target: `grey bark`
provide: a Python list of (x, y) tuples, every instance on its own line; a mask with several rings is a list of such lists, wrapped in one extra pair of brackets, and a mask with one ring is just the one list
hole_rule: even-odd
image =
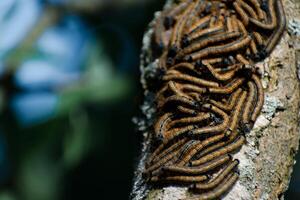
[[(284, 199), (284, 192), (287, 190), (295, 161), (295, 156), (298, 150), (299, 140), (300, 136), (299, 129), (299, 110), (300, 94), (299, 89), (300, 67), (300, 0), (283, 0), (284, 5), (287, 18), (287, 30), (271, 56), (263, 62), (257, 64), (263, 75), (263, 83), (265, 91), (265, 100), (262, 112), (255, 124), (254, 128), (247, 137), (247, 143), (234, 157), (240, 160), (239, 171), (240, 169), (240, 178), (229, 193), (222, 197), (226, 200), (267, 200)], [(152, 103), (153, 98), (147, 88), (147, 82), (145, 79), (145, 74), (153, 72), (157, 67), (157, 60), (152, 62), (151, 59), (150, 36), (152, 32), (153, 21), (144, 36), (141, 60), (141, 82), (144, 88), (145, 100), (141, 108), (146, 118), (135, 118), (134, 120), (144, 137), (140, 160), (136, 169), (134, 183), (131, 198), (135, 200), (147, 199), (150, 200), (167, 200), (188, 199), (189, 195), (186, 188), (173, 186), (156, 189), (150, 188), (143, 180), (141, 173), (144, 168), (144, 163), (149, 153), (150, 143), (152, 134), (148, 128), (152, 123), (154, 117), (155, 109)], [(165, 6), (169, 7), (171, 0), (168, 0)], [(155, 17), (159, 16), (161, 12), (156, 12)]]

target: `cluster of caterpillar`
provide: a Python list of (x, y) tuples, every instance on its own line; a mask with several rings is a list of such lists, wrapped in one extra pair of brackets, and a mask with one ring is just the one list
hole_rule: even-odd
[(281, 0), (184, 0), (175, 1), (171, 7), (164, 10), (155, 22), (152, 38), (152, 47), (154, 59), (159, 59), (159, 82), (154, 90), (157, 113), (157, 118), (153, 126), (154, 139), (152, 143), (153, 150), (147, 161), (143, 174), (146, 180), (151, 183), (175, 184), (188, 186), (195, 195), (192, 199), (216, 199), (228, 191), (238, 179), (239, 173), (237, 167), (240, 161), (232, 158), (231, 154), (239, 150), (246, 140), (245, 136), (252, 128), (262, 108), (264, 100), (264, 93), (259, 72), (254, 64), (266, 58), (272, 51), (279, 41), (287, 24)]

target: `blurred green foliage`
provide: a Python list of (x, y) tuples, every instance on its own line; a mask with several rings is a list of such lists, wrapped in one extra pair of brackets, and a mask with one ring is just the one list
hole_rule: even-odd
[[(5, 175), (0, 175), (1, 188), (0, 193), (0, 200), (42, 200), (65, 199), (91, 199), (97, 196), (102, 199), (128, 199), (140, 136), (136, 135), (131, 119), (138, 111), (138, 104), (141, 100), (141, 92), (139, 86), (138, 59), (143, 33), (154, 12), (163, 2), (148, 1), (119, 1), (93, 4), (94, 1), (85, 1), (82, 5), (71, 2), (67, 4), (48, 4), (42, 1), (42, 14), (37, 22), (18, 45), (7, 51), (2, 58), (2, 62), (5, 67), (1, 76), (0, 102), (1, 114), (0, 134), (4, 135), (3, 140), (6, 144), (5, 163), (6, 171), (2, 170)], [(25, 61), (32, 60), (39, 60), (47, 58), (37, 47), (36, 43), (49, 27), (62, 26), (61, 22), (65, 15), (78, 16), (85, 23), (89, 41), (84, 48), (88, 53), (80, 67), (80, 79), (61, 85), (38, 89), (27, 89), (31, 79), (24, 87), (17, 81), (16, 75)], [(55, 102), (50, 104), (43, 104), (31, 96), (28, 101), (26, 94), (38, 96), (40, 92), (55, 96)], [(31, 118), (25, 122), (22, 118), (48, 111), (47, 115)], [(19, 93), (23, 94), (18, 100), (21, 104), (12, 103)], [(33, 80), (41, 81), (38, 76), (34, 77), (39, 72), (35, 71), (32, 75)], [(0, 153), (0, 169), (1, 165), (1, 151)], [(113, 191), (118, 187), (118, 192)], [(61, 51), (58, 47), (57, 52)]]

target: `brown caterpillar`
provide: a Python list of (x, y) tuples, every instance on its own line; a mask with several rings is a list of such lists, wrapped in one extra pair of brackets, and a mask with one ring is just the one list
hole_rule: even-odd
[(159, 84), (150, 90), (156, 92), (156, 118), (152, 127), (152, 151), (149, 156), (144, 171), (145, 178), (150, 184), (167, 183), (189, 186), (194, 197), (191, 199), (216, 199), (228, 192), (238, 179), (239, 175), (237, 171), (239, 161), (232, 159), (231, 154), (237, 151), (244, 145), (248, 136), (244, 135), (250, 131), (261, 111), (264, 101), (264, 93), (259, 74), (256, 69), (255, 64), (268, 56), (280, 40), (286, 25), (286, 20), (281, 0), (181, 0), (167, 8), (155, 22), (153, 26), (152, 47), (152, 60), (158, 60), (159, 70), (163, 72)]

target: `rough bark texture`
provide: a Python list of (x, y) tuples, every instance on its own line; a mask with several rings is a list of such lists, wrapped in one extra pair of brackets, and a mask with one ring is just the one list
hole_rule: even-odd
[[(250, 200), (254, 199), (267, 200), (284, 199), (284, 192), (287, 190), (295, 160), (295, 155), (298, 149), (300, 135), (299, 130), (299, 110), (300, 94), (299, 90), (300, 64), (300, 0), (283, 0), (284, 5), (287, 18), (287, 29), (281, 41), (269, 58), (262, 62), (257, 64), (263, 73), (263, 83), (265, 90), (265, 103), (261, 114), (255, 124), (254, 128), (247, 137), (247, 143), (234, 157), (240, 160), (239, 171), (240, 169), (240, 176), (239, 180), (225, 197), (223, 198), (227, 200)], [(161, 188), (151, 188), (142, 180), (141, 173), (144, 167), (144, 163), (149, 153), (149, 144), (151, 140), (151, 132), (147, 129), (152, 123), (154, 117), (155, 109), (152, 102), (154, 98), (147, 89), (147, 83), (144, 77), (145, 73), (150, 73), (156, 69), (157, 65), (157, 61), (151, 62), (150, 34), (153, 32), (151, 23), (149, 29), (145, 34), (141, 58), (141, 80), (145, 93), (145, 101), (141, 108), (146, 118), (136, 118), (135, 121), (139, 129), (144, 135), (143, 146), (139, 163), (136, 170), (133, 189), (131, 197), (135, 200), (147, 199), (150, 200), (168, 200), (187, 199), (190, 195), (186, 188), (173, 186)], [(167, 1), (166, 8), (170, 3), (172, 1)], [(156, 17), (161, 13), (157, 12)]]

